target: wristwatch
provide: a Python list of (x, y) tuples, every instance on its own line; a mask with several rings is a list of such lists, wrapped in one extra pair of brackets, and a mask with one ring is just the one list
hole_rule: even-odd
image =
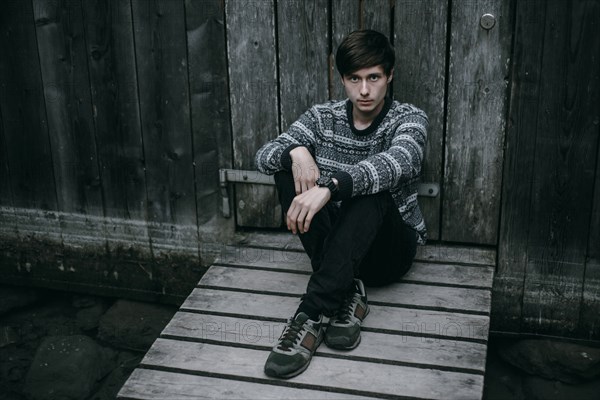
[(329, 189), (332, 195), (332, 196), (337, 193), (338, 189), (337, 185), (336, 184), (331, 177), (325, 176), (321, 176), (316, 180), (316, 184), (320, 187), (325, 187)]

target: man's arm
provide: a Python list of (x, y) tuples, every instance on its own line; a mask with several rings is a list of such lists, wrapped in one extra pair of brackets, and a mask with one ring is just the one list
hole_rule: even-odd
[(305, 146), (302, 146), (294, 148), (289, 152), (292, 164), (292, 172), (294, 179), (295, 187), (295, 191), (297, 195), (305, 192), (315, 186), (315, 182), (319, 178), (320, 174), (319, 170), (313, 157)]
[(396, 130), (389, 148), (381, 152), (368, 157), (355, 165), (350, 165), (332, 175), (340, 182), (337, 198), (341, 200), (355, 196), (372, 194), (391, 189), (400, 183), (416, 179), (420, 174), (422, 165), (427, 134), (428, 119), (424, 112), (414, 106), (410, 106), (410, 110), (402, 118)]
[(314, 152), (315, 142), (315, 133), (318, 128), (318, 115), (312, 107), (290, 126), (288, 130), (280, 135), (276, 138), (268, 142), (259, 149), (255, 157), (256, 168), (261, 172), (270, 175), (282, 170), (286, 170), (291, 171), (293, 161), (290, 154), (294, 149), (302, 146), (306, 148), (309, 153)]
[(315, 186), (315, 182), (320, 177), (320, 172), (311, 151), (314, 152), (315, 134), (318, 128), (318, 114), (312, 107), (290, 126), (287, 132), (280, 135), (275, 139), (265, 144), (257, 153), (255, 159), (257, 168), (261, 173), (270, 174), (283, 170), (290, 170), (294, 178), (296, 196), (291, 205), (286, 220), (288, 228), (295, 234), (298, 232), (303, 233), (307, 231), (314, 215), (328, 202), (331, 195), (328, 189)]

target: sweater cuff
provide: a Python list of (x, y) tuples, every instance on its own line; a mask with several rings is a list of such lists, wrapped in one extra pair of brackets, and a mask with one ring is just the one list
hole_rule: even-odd
[(290, 145), (282, 152), (280, 160), (282, 168), (287, 171), (291, 171), (292, 169), (292, 162), (290, 154), (291, 153), (289, 152), (298, 147), (299, 147), (303, 146), (299, 144), (294, 144)]
[(333, 200), (338, 201), (348, 199), (352, 196), (353, 190), (353, 183), (352, 178), (350, 174), (344, 171), (339, 171), (331, 175), (331, 178), (335, 178), (338, 182), (338, 191)]

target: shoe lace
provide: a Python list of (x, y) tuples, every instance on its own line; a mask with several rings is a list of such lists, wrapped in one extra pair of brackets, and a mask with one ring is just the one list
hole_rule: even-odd
[(349, 321), (352, 314), (352, 310), (354, 301), (355, 293), (353, 292), (345, 298), (342, 305), (338, 310), (336, 314), (336, 319), (340, 322), (345, 323)]
[(292, 319), (288, 325), (285, 330), (280, 340), (278, 348), (285, 351), (289, 351), (293, 346), (299, 339), (304, 328), (304, 323), (300, 321)]

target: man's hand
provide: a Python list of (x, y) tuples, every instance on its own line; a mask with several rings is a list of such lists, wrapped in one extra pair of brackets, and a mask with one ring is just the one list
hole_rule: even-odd
[(331, 193), (329, 189), (317, 186), (313, 186), (312, 188), (296, 196), (293, 200), (287, 213), (287, 225), (289, 231), (290, 229), (294, 235), (298, 232), (303, 233), (308, 232), (312, 220), (316, 213), (320, 211), (331, 198)]
[(306, 147), (297, 147), (290, 151), (290, 155), (292, 162), (292, 172), (294, 180), (296, 194), (298, 195), (307, 191), (315, 186), (315, 181), (319, 178), (320, 173), (314, 159)]

